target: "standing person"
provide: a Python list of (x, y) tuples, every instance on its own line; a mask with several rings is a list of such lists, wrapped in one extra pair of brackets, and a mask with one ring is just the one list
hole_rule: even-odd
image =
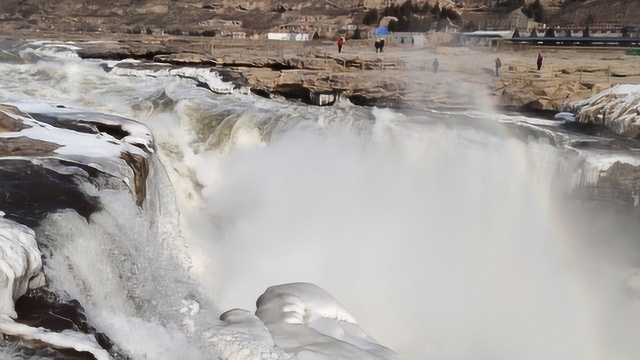
[(380, 38), (379, 40), (380, 44), (380, 51), (382, 54), (385, 45), (385, 41), (384, 38)]
[(380, 50), (380, 40), (376, 40), (374, 44), (376, 53), (378, 53)]
[(437, 58), (435, 58), (432, 65), (433, 65), (433, 72), (436, 73), (438, 72), (439, 64), (439, 62)]
[(499, 57), (498, 56), (495, 60), (495, 73), (497, 78), (499, 75), (499, 69), (500, 69), (502, 65), (501, 61)]
[(542, 53), (540, 52), (539, 51), (537, 58), (537, 67), (538, 71), (541, 70), (542, 64), (543, 64), (543, 60), (544, 58)]
[(343, 45), (344, 45), (344, 37), (340, 37), (337, 42), (338, 49), (338, 53), (341, 53)]

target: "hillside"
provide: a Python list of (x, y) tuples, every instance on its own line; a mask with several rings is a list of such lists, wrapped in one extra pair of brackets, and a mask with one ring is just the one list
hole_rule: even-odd
[[(371, 9), (378, 8), (381, 15), (384, 8), (385, 0), (290, 0), (286, 1), (268, 0), (244, 1), (217, 0), (97, 0), (1, 0), (0, 5), (0, 31), (7, 33), (17, 30), (29, 31), (131, 33), (168, 31), (177, 34), (185, 33), (215, 35), (229, 34), (240, 29), (250, 35), (260, 35), (280, 27), (280, 31), (316, 31), (321, 35), (333, 36), (347, 25), (362, 25), (364, 17)], [(444, 0), (428, 0), (426, 8), (424, 1), (413, 2), (413, 21), (422, 21), (424, 26), (414, 28), (418, 31), (434, 27), (434, 23), (449, 15), (443, 15), (448, 3), (454, 12), (452, 20), (461, 26), (471, 23), (480, 24), (491, 22), (497, 26), (508, 24), (508, 14), (522, 6), (533, 6), (533, 0), (472, 0), (451, 2)], [(544, 22), (553, 25), (572, 23), (578, 25), (589, 23), (632, 23), (640, 19), (640, 2), (636, 0), (538, 0), (544, 9)]]
[(640, 20), (640, 1), (636, 0), (604, 0), (576, 1), (574, 0), (549, 17), (549, 22), (553, 24), (567, 24), (586, 25), (590, 23), (617, 23), (625, 25), (630, 24), (637, 24)]

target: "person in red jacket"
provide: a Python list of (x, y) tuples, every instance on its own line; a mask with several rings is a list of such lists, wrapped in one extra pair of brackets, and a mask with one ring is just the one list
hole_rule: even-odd
[(337, 42), (338, 50), (339, 53), (341, 53), (343, 45), (344, 45), (344, 37), (340, 37)]
[(537, 62), (537, 69), (540, 71), (543, 63), (543, 58), (544, 58), (542, 53), (540, 52), (538, 53)]

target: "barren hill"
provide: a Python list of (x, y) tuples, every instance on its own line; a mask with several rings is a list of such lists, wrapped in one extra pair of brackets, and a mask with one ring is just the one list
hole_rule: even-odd
[[(209, 35), (228, 34), (236, 30), (242, 30), (249, 34), (261, 34), (267, 31), (280, 28), (285, 31), (303, 29), (328, 33), (345, 25), (363, 26), (363, 19), (369, 10), (376, 8), (382, 10), (389, 4), (388, 0), (248, 0), (233, 1), (227, 0), (1, 0), (0, 5), (0, 30), (6, 33), (17, 29), (60, 32), (101, 32), (110, 33), (171, 31), (175, 33), (201, 33), (209, 31)], [(544, 22), (551, 24), (584, 24), (589, 22), (630, 24), (640, 19), (640, 0), (469, 0), (465, 1), (425, 0), (430, 12), (419, 13), (419, 17), (441, 17), (434, 7), (442, 9), (448, 5), (454, 5), (456, 10), (461, 16), (461, 24), (488, 18), (493, 19), (507, 19), (510, 12), (525, 6), (533, 6), (536, 1), (544, 8)], [(425, 1), (413, 1), (414, 9), (424, 9)], [(400, 0), (398, 6), (405, 2)]]

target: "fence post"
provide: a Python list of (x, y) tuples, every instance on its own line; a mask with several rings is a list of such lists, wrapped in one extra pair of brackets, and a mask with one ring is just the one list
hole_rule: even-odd
[(580, 68), (580, 72), (579, 81), (582, 82), (582, 76), (583, 72), (582, 69), (582, 65)]

